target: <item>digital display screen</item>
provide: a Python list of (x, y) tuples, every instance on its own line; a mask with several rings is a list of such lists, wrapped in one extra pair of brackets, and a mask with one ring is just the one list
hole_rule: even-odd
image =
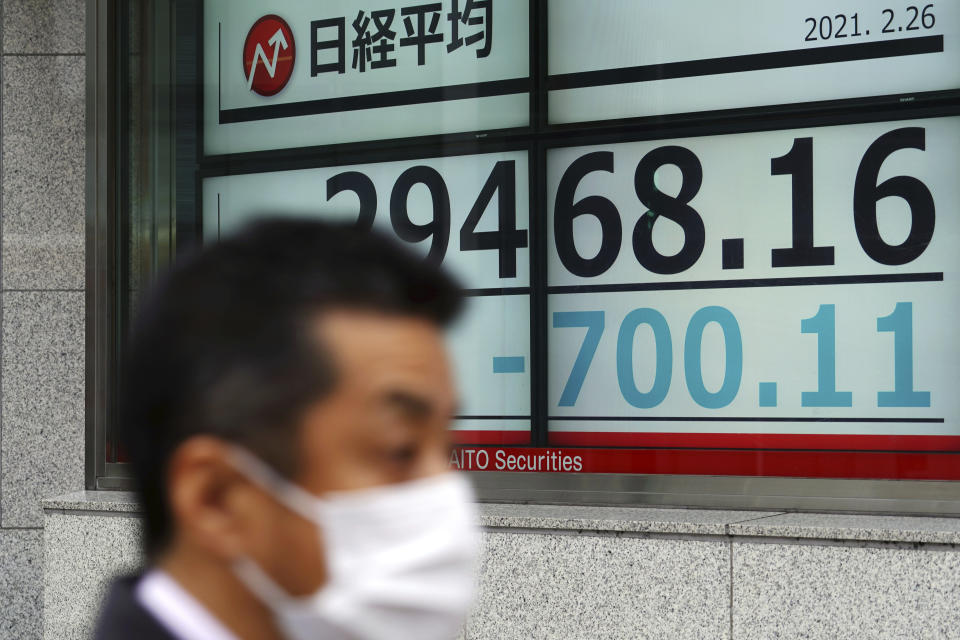
[[(202, 180), (202, 233), (208, 243), (258, 217), (277, 214), (337, 219), (384, 231), (452, 272), (466, 287), (467, 311), (448, 337), (463, 406), (455, 421), (451, 468), (479, 471), (767, 476), (960, 481), (960, 344), (951, 320), (960, 314), (960, 92), (960, 5), (954, 1), (902, 5), (768, 2), (547, 0), (545, 18), (534, 3), (450, 0), (360, 8), (354, 2), (293, 0), (266, 11), (266, 3), (208, 0), (205, 5), (205, 152), (210, 162)], [(473, 131), (476, 139), (441, 142), (432, 135)], [(618, 122), (617, 130), (590, 125)], [(698, 113), (700, 120), (668, 117)]]
[(869, 0), (854, 0), (845, 4), (824, 0), (802, 2), (764, 1), (673, 0), (667, 3), (648, 0), (548, 0), (548, 57), (549, 123), (560, 124), (893, 95), (909, 101), (915, 93), (960, 89), (960, 4), (954, 1), (927, 3), (880, 3)]
[(287, 0), (279, 4), (242, 0), (206, 0), (204, 7), (204, 147), (206, 155), (213, 155), (528, 126), (529, 122), (529, 8), (526, 2), (486, 2), (394, 0), (369, 6), (349, 0)]
[(960, 310), (955, 284), (960, 275), (958, 205), (960, 201), (960, 117), (553, 149), (547, 159), (549, 254), (549, 441), (556, 445), (762, 448), (809, 448), (812, 437), (822, 449), (943, 450), (960, 442), (960, 402), (953, 388), (960, 375), (960, 349), (951, 320)]
[(461, 395), (461, 413), (453, 423), (461, 441), (513, 444), (529, 442), (531, 423), (530, 367), (529, 171), (526, 151), (368, 164), (212, 178), (204, 181), (204, 240), (211, 242), (253, 220), (276, 213), (349, 221), (393, 235), (426, 258), (441, 263), (453, 273), (467, 289), (468, 302), (460, 322), (450, 331), (449, 346)]

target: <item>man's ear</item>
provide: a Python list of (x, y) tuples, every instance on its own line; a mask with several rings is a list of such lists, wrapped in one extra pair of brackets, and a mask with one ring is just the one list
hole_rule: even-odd
[(226, 561), (248, 552), (250, 515), (257, 508), (258, 492), (252, 490), (250, 483), (230, 464), (230, 445), (219, 439), (208, 436), (195, 436), (184, 441), (171, 456), (167, 473), (168, 498), (173, 522), (174, 535), (178, 542), (185, 543)]

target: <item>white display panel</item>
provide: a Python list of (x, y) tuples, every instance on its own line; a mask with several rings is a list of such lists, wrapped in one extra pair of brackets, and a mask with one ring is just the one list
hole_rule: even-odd
[[(745, 291), (713, 290), (550, 296), (550, 314), (568, 318), (575, 312), (601, 314), (604, 329), (577, 396), (563, 397), (588, 331), (589, 321), (550, 329), (550, 401), (552, 430), (717, 433), (751, 433), (960, 435), (960, 400), (953, 389), (960, 374), (960, 354), (953, 324), (943, 319), (960, 311), (956, 298), (944, 302), (944, 282), (906, 285), (803, 287), (787, 290), (752, 289)], [(893, 392), (902, 369), (911, 368), (907, 400), (882, 407), (878, 393)], [(898, 343), (911, 330), (907, 363), (896, 362)], [(898, 331), (877, 330), (877, 320), (903, 310), (894, 321)], [(903, 422), (839, 422), (831, 419), (897, 419)], [(821, 357), (818, 348), (827, 331), (835, 335)], [(913, 398), (922, 406), (902, 406)], [(702, 420), (718, 417), (730, 419), (719, 422)], [(832, 385), (836, 395), (821, 392)]]
[[(426, 256), (432, 251), (470, 289), (529, 287), (529, 211), (528, 160), (525, 151), (469, 156), (458, 156), (209, 178), (203, 184), (203, 240), (209, 241), (267, 213), (358, 220), (361, 210), (371, 206), (374, 227), (397, 235), (397, 225), (407, 219), (410, 224), (423, 227), (433, 224), (435, 233), (425, 227), (422, 240), (410, 243), (414, 250)], [(482, 214), (473, 229), (475, 233), (505, 232), (509, 248), (468, 250), (463, 246), (462, 237), (471, 227), (467, 222), (471, 210)], [(406, 215), (400, 215), (391, 203), (406, 204)], [(501, 217), (510, 223), (501, 226)]]
[(530, 433), (530, 298), (526, 295), (486, 296), (469, 298), (462, 317), (452, 329), (448, 342), (460, 394), (460, 415), (465, 417), (455, 420), (454, 427), (458, 429), (477, 431), (492, 429)]
[(650, 0), (548, 0), (549, 121), (557, 124), (901, 94), (907, 99), (917, 92), (960, 89), (960, 4), (956, 0), (928, 3), (880, 3), (867, 0), (854, 0), (845, 4), (821, 0), (794, 3), (787, 0), (752, 1), (676, 0), (667, 3)]
[(960, 374), (960, 345), (953, 322), (960, 312), (960, 258), (956, 249), (960, 240), (960, 118), (952, 117), (549, 150), (547, 160), (548, 215), (549, 407), (551, 430), (604, 431), (960, 435), (960, 403), (953, 387)]
[[(549, 285), (660, 283), (725, 279), (736, 280), (792, 276), (842, 276), (954, 270), (959, 227), (954, 214), (960, 202), (960, 118), (953, 117), (652, 141), (548, 150), (547, 164)], [(876, 199), (876, 224), (883, 242), (862, 239), (871, 216), (866, 215), (876, 186), (897, 175), (918, 179), (934, 199), (936, 228), (927, 247), (906, 265), (884, 264), (869, 255), (864, 243), (879, 255), (891, 252), (883, 246), (905, 243), (911, 230), (911, 209), (905, 200), (894, 196)], [(571, 229), (579, 260), (594, 261), (602, 244), (609, 248), (608, 259), (595, 261), (596, 275), (580, 276), (565, 265), (558, 250), (556, 214), (566, 212), (566, 221), (578, 210), (584, 211), (562, 227)], [(664, 262), (677, 273), (660, 273), (644, 267), (634, 251), (633, 236), (642, 218), (645, 225), (652, 223), (652, 245), (662, 258), (649, 252), (654, 263)], [(792, 247), (795, 220), (803, 232), (812, 227), (813, 257), (802, 267), (781, 264), (790, 256), (779, 250)], [(742, 240), (742, 268), (723, 269), (724, 241)], [(611, 233), (604, 234), (596, 214), (613, 207), (616, 211), (614, 227), (620, 230), (621, 241), (614, 245)], [(852, 206), (859, 187), (864, 207), (864, 223), (859, 235)], [(692, 231), (703, 228), (702, 250), (673, 218), (682, 218)], [(664, 195), (647, 194), (643, 203), (637, 195), (637, 178)], [(673, 201), (685, 185), (687, 204)], [(734, 244), (727, 243), (728, 259), (739, 253)], [(558, 203), (559, 186), (572, 187)], [(819, 247), (829, 247), (830, 261), (820, 255)], [(916, 225), (917, 240), (924, 236), (925, 225)], [(660, 215), (650, 217), (658, 202), (659, 197)], [(686, 165), (685, 176), (673, 159)], [(880, 163), (875, 177), (868, 171)]]
[[(526, 151), (424, 159), (209, 178), (203, 182), (203, 240), (210, 243), (258, 218), (281, 215), (361, 222), (405, 240), (422, 256), (433, 255), (469, 289), (465, 313), (450, 333), (449, 345), (461, 394), (459, 417), (454, 424), (455, 430), (517, 432), (526, 437), (530, 431), (530, 348), (528, 162)], [(419, 233), (420, 241), (410, 242), (411, 234)]]
[(526, 2), (470, 2), (463, 0), (422, 3), (409, 0), (393, 0), (393, 4), (366, 6), (347, 0), (286, 0), (277, 4), (242, 0), (205, 0), (204, 9), (204, 152), (211, 155), (525, 126), (529, 123), (529, 9)]

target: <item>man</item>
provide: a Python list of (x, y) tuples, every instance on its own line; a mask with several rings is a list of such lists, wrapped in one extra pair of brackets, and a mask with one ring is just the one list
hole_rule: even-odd
[(455, 317), (461, 302), (458, 289), (446, 275), (380, 236), (317, 222), (263, 222), (177, 263), (142, 307), (130, 344), (124, 376), (122, 420), (145, 513), (145, 545), (150, 564), (144, 576), (117, 581), (109, 595), (96, 631), (96, 639), (258, 640), (316, 638), (449, 638), (455, 636), (472, 596), (475, 519), (469, 489), (461, 477), (448, 471), (448, 423), (456, 405), (441, 330)]

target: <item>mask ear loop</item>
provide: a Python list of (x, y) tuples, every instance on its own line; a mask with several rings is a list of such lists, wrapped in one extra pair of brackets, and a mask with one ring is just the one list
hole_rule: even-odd
[(228, 459), (235, 469), (254, 484), (275, 498), (295, 513), (315, 524), (320, 525), (317, 514), (317, 505), (322, 503), (322, 499), (297, 485), (287, 480), (260, 458), (244, 449), (236, 446), (230, 446)]
[[(228, 459), (235, 470), (292, 511), (311, 522), (319, 525), (316, 513), (316, 508), (321, 499), (295, 484), (285, 479), (269, 465), (257, 456), (240, 447), (231, 445), (229, 449)], [(248, 588), (265, 604), (276, 606), (286, 605), (297, 600), (279, 585), (250, 558), (240, 557), (232, 563), (235, 573)]]

